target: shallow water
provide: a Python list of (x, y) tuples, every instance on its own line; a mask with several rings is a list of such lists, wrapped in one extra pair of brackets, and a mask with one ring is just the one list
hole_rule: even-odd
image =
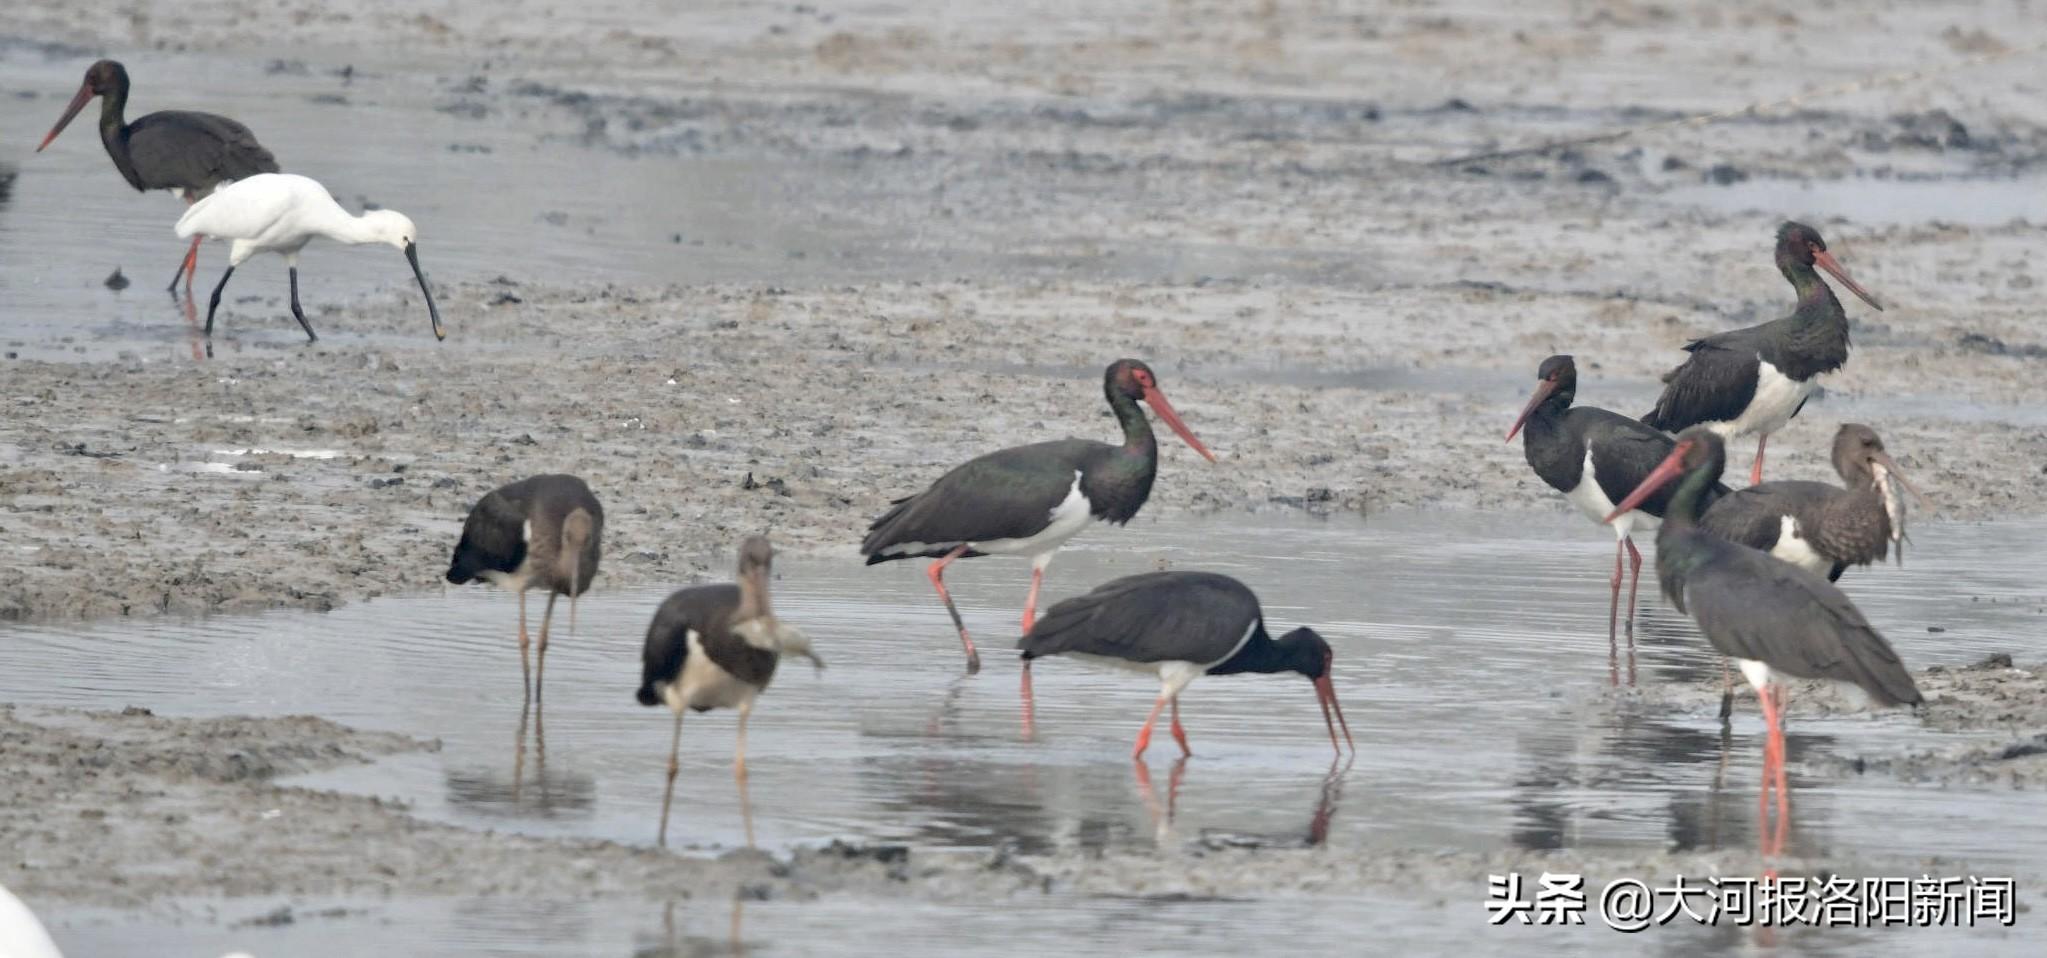
[(1883, 178), (1861, 177), (1826, 180), (1751, 179), (1728, 185), (1680, 186), (1661, 195), (1666, 202), (1700, 207), (1724, 213), (1752, 213), (1769, 217), (1821, 220), (1840, 218), (1853, 223), (1876, 225), (1913, 224), (1934, 222), (1978, 226), (2000, 226), (2015, 222), (2047, 223), (2047, 179), (2036, 176), (1984, 178)]
[[(1724, 744), (1711, 701), (1689, 711), (1608, 694), (1629, 672), (1625, 656), (1610, 661), (1604, 630), (1609, 540), (1575, 516), (1419, 512), (1321, 521), (1291, 515), (1152, 522), (1083, 535), (1050, 570), (1050, 598), (1163, 563), (1236, 573), (1259, 590), (1274, 630), (1312, 623), (1337, 649), (1337, 686), (1359, 746), (1354, 766), (1336, 772), (1309, 685), (1297, 677), (1209, 677), (1193, 685), (1183, 712), (1195, 752), (1174, 795), (1171, 739), (1160, 734), (1150, 757), (1151, 792), (1134, 774), (1128, 745), (1156, 690), (1151, 679), (1054, 660), (1037, 667), (1036, 737), (1022, 735), (1014, 660), (1005, 653), (1028, 576), (1006, 559), (958, 564), (948, 579), (984, 649), (984, 672), (963, 678), (957, 643), (918, 566), (791, 558), (778, 563), (777, 609), (811, 633), (830, 669), (788, 664), (754, 715), (749, 743), (750, 805), (761, 844), (778, 848), (839, 838), (937, 848), (1017, 847), (1032, 852), (1174, 845), (1205, 837), (1299, 846), (1319, 830), (1332, 854), (1371, 856), (1376, 849), (1574, 848), (1619, 854), (1752, 847), (1761, 722), (1752, 707), (1740, 711)], [(511, 599), (481, 587), (364, 602), (332, 612), (104, 622), (0, 629), (0, 698), (28, 705), (141, 706), (172, 715), (314, 713), (355, 725), (441, 738), (443, 749), (302, 777), (301, 784), (402, 798), (421, 815), (466, 826), (649, 843), (658, 817), (669, 714), (633, 704), (640, 640), (659, 591), (600, 589), (550, 655), (543, 740), (517, 753), (521, 718)], [(2047, 844), (2034, 796), (1914, 786), (1877, 776), (1838, 780), (1799, 774), (1802, 760), (1825, 753), (1875, 755), (1940, 741), (1906, 713), (1795, 718), (1790, 731), (1794, 853), (1902, 863), (1937, 855), (1980, 875), (2037, 875)], [(2036, 570), (2011, 565), (2008, 546), (2038, 541), (2043, 523), (1918, 524), (1907, 565), (1852, 572), (1846, 587), (1913, 666), (1972, 663), (1990, 652), (2033, 649), (2043, 612)], [(744, 843), (730, 769), (734, 717), (714, 712), (687, 719), (672, 843), (717, 850)], [(1296, 916), (1335, 942), (1403, 919), (1425, 941), (1446, 906), (1388, 895), (1388, 902), (1335, 914), (1309, 900), (1198, 909), (1207, 944), (1258, 941), (1259, 928)], [(1704, 679), (1718, 668), (1694, 632), (1655, 596), (1649, 572), (1633, 673), (1639, 684)], [(906, 909), (1025, 946), (1070, 946), (1072, 921), (1029, 923), (1004, 904)], [(442, 928), (446, 954), (538, 953), (465, 938), (463, 915), (486, 904), (376, 903), (374, 920)], [(646, 913), (608, 920), (604, 906), (577, 906), (533, 941), (589, 945), (659, 925)], [(827, 913), (769, 904), (749, 934), (802, 951), (832, 934)], [(132, 918), (97, 924), (80, 917), (80, 939), (112, 944), (144, 935)], [(1962, 946), (1963, 937), (1924, 937), (1933, 953)], [(1858, 939), (1838, 933), (1814, 946), (1828, 951)], [(177, 933), (217, 941), (220, 930), (195, 926)], [(1146, 917), (1173, 917), (1174, 906), (1143, 906)], [(1108, 916), (1119, 906), (1095, 901), (1083, 913)], [(307, 930), (373, 921), (306, 922)], [(951, 952), (938, 932), (926, 954)]]

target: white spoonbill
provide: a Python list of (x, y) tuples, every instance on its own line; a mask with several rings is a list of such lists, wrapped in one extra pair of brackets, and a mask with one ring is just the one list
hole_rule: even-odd
[(283, 256), (289, 268), (291, 311), (312, 341), (318, 340), (298, 301), (297, 255), (311, 240), (322, 237), (346, 244), (388, 243), (404, 252), (421, 287), (437, 341), (446, 339), (440, 317), (418, 261), (415, 225), (408, 217), (394, 210), (372, 210), (358, 216), (347, 213), (318, 181), (295, 174), (265, 173), (234, 181), (194, 204), (175, 224), (179, 238), (201, 236), (232, 241), (228, 267), (212, 292), (205, 331), (209, 339), (223, 290), (235, 269), (256, 253), (273, 252)]
[[(4, 887), (0, 885), (0, 958), (64, 958), (38, 918), (23, 902)], [(236, 952), (222, 958), (251, 958), (246, 953)]]

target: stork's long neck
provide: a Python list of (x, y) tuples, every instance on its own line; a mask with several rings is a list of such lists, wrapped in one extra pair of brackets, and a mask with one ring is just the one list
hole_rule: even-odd
[(1810, 321), (1838, 320), (1845, 323), (1845, 311), (1836, 294), (1812, 265), (1789, 257), (1779, 257), (1780, 270), (1793, 287), (1797, 295), (1797, 306), (1793, 316)]
[(1157, 442), (1148, 418), (1139, 402), (1121, 391), (1111, 390), (1108, 395), (1109, 402), (1122, 428), (1124, 439), (1122, 447), (1125, 452), (1136, 453), (1148, 460), (1155, 460), (1157, 455)]
[(734, 615), (734, 621), (744, 621), (765, 616), (772, 617), (772, 612), (768, 587), (765, 575), (751, 570), (739, 576), (740, 601)]
[(1663, 520), (1663, 528), (1674, 532), (1687, 530), (1693, 526), (1707, 504), (1706, 497), (1709, 491), (1717, 482), (1719, 477), (1712, 468), (1701, 466), (1685, 473), (1670, 500)]
[(128, 91), (124, 83), (102, 94), (99, 127), (101, 139), (111, 159), (125, 179), (138, 190), (146, 187), (133, 165), (124, 113)]

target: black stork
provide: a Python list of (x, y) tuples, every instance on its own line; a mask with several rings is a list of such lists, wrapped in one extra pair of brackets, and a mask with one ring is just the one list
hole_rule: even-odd
[(675, 779), (679, 770), (679, 747), (684, 711), (706, 712), (716, 708), (736, 708), (738, 716), (734, 772), (741, 794), (749, 845), (753, 840), (750, 812), (744, 812), (746, 723), (758, 695), (768, 687), (782, 656), (803, 656), (821, 671), (824, 665), (802, 632), (780, 620), (773, 612), (768, 587), (773, 550), (766, 537), (755, 535), (740, 545), (736, 583), (689, 587), (674, 592), (657, 610), (645, 638), (642, 679), (635, 698), (643, 706), (667, 705), (674, 713), (675, 721), (658, 841), (664, 846)]
[[(1258, 597), (1239, 580), (1220, 574), (1190, 571), (1140, 573), (1108, 582), (1088, 593), (1056, 603), (1018, 643), (1023, 663), (1023, 695), (1030, 698), (1030, 666), (1036, 658), (1057, 655), (1158, 675), (1162, 689), (1136, 739), (1132, 757), (1141, 760), (1161, 711), (1171, 705), (1171, 731), (1185, 756), (1192, 754), (1179, 718), (1178, 697), (1200, 675), (1296, 672), (1312, 680), (1333, 745), (1340, 755), (1347, 744), (1356, 751), (1332, 684), (1333, 652), (1327, 642), (1309, 627), (1296, 628), (1275, 641), (1267, 634)], [(1337, 724), (1343, 727), (1344, 743), (1337, 743)]]
[(1059, 547), (1096, 519), (1116, 524), (1127, 523), (1146, 502), (1156, 475), (1159, 446), (1139, 402), (1144, 402), (1198, 454), (1212, 462), (1216, 458), (1186, 427), (1158, 387), (1154, 372), (1142, 361), (1121, 358), (1104, 371), (1104, 392), (1125, 436), (1121, 446), (1074, 438), (1010, 448), (978, 457), (946, 473), (923, 492), (893, 502), (891, 508), (872, 523), (860, 549), (869, 564), (918, 557), (936, 558), (926, 573), (956, 626), (972, 673), (979, 670), (979, 657), (942, 579), (944, 568), (957, 559), (993, 554), (1029, 556), (1032, 562), (1032, 582), (1022, 618), (1023, 632), (1031, 632), (1045, 568)]
[(1690, 357), (1663, 377), (1666, 386), (1655, 407), (1642, 421), (1672, 434), (1695, 425), (1707, 425), (1726, 438), (1756, 434), (1759, 440), (1749, 483), (1761, 483), (1766, 439), (1794, 418), (1818, 385), (1818, 376), (1838, 370), (1846, 362), (1850, 345), (1848, 321), (1842, 305), (1815, 267), (1826, 271), (1873, 308), (1884, 309), (1873, 296), (1854, 281), (1828, 250), (1826, 242), (1814, 228), (1788, 220), (1777, 230), (1776, 265), (1798, 294), (1796, 310), (1788, 317), (1695, 340), (1685, 347)]
[(1699, 522), (1701, 528), (1715, 536), (1757, 549), (1836, 581), (1849, 565), (1866, 565), (1885, 558), (1891, 545), (1897, 543), (1901, 560), (1904, 537), (1904, 504), (1890, 479), (1919, 496), (1886, 450), (1880, 437), (1869, 426), (1850, 423), (1839, 428), (1832, 451), (1833, 464), (1846, 487), (1811, 481), (1778, 480), (1743, 488), (1710, 505)]
[[(527, 700), (539, 703), (552, 613), (558, 596), (569, 596), (573, 631), (576, 599), (588, 589), (598, 570), (604, 515), (602, 506), (583, 480), (568, 474), (537, 475), (502, 486), (481, 498), (469, 512), (445, 579), (458, 586), (480, 578), (516, 592), (519, 600), (519, 643)], [(547, 590), (548, 599), (538, 638), (538, 667), (529, 666), (526, 591), (535, 587)]]
[[(49, 145), (95, 95), (102, 98), (100, 132), (105, 149), (119, 172), (137, 191), (170, 190), (190, 204), (209, 195), (217, 185), (257, 174), (280, 172), (276, 159), (243, 124), (220, 115), (192, 111), (160, 111), (145, 115), (128, 124), (123, 118), (130, 87), (129, 77), (121, 62), (102, 59), (88, 68), (81, 88), (36, 150), (40, 152)], [(180, 277), (184, 279), (189, 293), (201, 238), (195, 236), (169, 287), (175, 293)]]
[(1783, 765), (1782, 678), (1819, 679), (1856, 685), (1880, 706), (1909, 705), (1923, 701), (1912, 678), (1893, 649), (1840, 589), (1819, 575), (1755, 549), (1718, 538), (1700, 527), (1707, 492), (1721, 478), (1726, 458), (1724, 440), (1709, 427), (1695, 426), (1678, 436), (1672, 452), (1612, 513), (1616, 518), (1677, 479), (1658, 537), (1657, 573), (1662, 592), (1674, 606), (1692, 617), (1713, 647), (1736, 662), (1745, 678), (1756, 689), (1768, 728), (1762, 798), (1766, 805), (1774, 768), (1779, 823), (1788, 812)]
[[(1610, 525), (1617, 540), (1611, 587), (1609, 639), (1616, 637), (1623, 549), (1630, 563), (1628, 624), (1631, 633), (1642, 558), (1631, 537), (1636, 529), (1653, 530), (1669, 504), (1667, 492), (1644, 499), (1637, 507), (1609, 522), (1615, 503), (1627, 496), (1667, 457), (1675, 442), (1670, 436), (1639, 421), (1598, 407), (1574, 406), (1576, 374), (1573, 356), (1554, 354), (1538, 365), (1538, 386), (1505, 438), (1509, 441), (1525, 429), (1524, 455), (1536, 474), (1593, 521)], [(1726, 487), (1717, 484), (1707, 491), (1708, 501), (1726, 493)]]

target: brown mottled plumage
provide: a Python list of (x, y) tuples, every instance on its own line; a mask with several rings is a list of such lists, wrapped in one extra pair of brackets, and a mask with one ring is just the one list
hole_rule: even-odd
[(1852, 423), (1840, 426), (1833, 448), (1833, 463), (1846, 488), (1813, 481), (1772, 481), (1742, 489), (1713, 502), (1699, 522), (1701, 528), (1715, 536), (1766, 552), (1835, 581), (1849, 565), (1866, 565), (1886, 558), (1891, 543), (1899, 542), (1902, 562), (1904, 505), (1887, 481), (1894, 478), (1908, 489), (1912, 489), (1872, 428)]
[[(482, 497), (469, 513), (446, 575), (448, 582), (459, 585), (481, 578), (517, 592), (520, 604), (519, 643), (529, 699), (539, 702), (552, 613), (557, 596), (567, 595), (571, 602), (571, 629), (574, 624), (576, 598), (587, 591), (598, 569), (604, 516), (602, 506), (584, 481), (571, 475), (538, 475), (500, 487)], [(527, 668), (529, 639), (526, 625), (525, 592), (536, 587), (547, 591), (548, 601), (538, 639), (538, 668)]]

